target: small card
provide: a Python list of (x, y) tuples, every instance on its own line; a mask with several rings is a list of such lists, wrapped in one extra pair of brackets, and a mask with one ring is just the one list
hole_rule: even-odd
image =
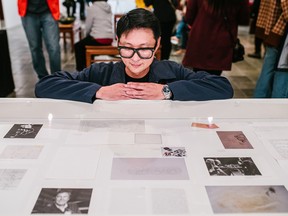
[(242, 131), (216, 131), (223, 145), (226, 149), (253, 149), (253, 146), (252, 146), (247, 138)]
[(183, 147), (162, 147), (161, 150), (162, 156), (165, 157), (186, 157), (186, 149)]
[(212, 124), (198, 123), (192, 123), (192, 127), (203, 128), (210, 129), (214, 129), (219, 128), (216, 124)]
[(4, 137), (5, 138), (30, 138), (34, 139), (40, 130), (43, 125), (41, 124), (14, 124), (13, 126)]

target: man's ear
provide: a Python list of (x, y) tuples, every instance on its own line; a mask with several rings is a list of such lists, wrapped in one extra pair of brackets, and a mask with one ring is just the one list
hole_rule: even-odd
[(161, 37), (162, 36), (160, 36), (157, 41), (157, 46), (156, 46), (155, 50), (156, 52), (159, 48), (161, 44), (160, 45)]

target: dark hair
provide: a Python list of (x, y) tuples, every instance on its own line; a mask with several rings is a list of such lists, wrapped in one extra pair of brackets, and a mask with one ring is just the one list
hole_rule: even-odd
[(156, 40), (160, 37), (161, 33), (159, 21), (157, 17), (151, 12), (145, 9), (141, 8), (137, 8), (130, 11), (126, 14), (121, 17), (117, 23), (117, 28), (116, 33), (119, 40), (122, 34), (128, 34), (131, 30), (135, 29), (144, 28), (148, 28), (152, 30), (154, 35), (155, 40)]

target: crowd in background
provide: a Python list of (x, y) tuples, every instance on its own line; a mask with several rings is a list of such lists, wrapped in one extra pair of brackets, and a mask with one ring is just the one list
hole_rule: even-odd
[[(269, 0), (221, 0), (135, 0), (135, 6), (153, 11), (159, 20), (161, 28), (161, 60), (168, 60), (171, 55), (183, 55), (182, 65), (195, 71), (203, 71), (220, 76), (223, 71), (231, 71), (233, 50), (238, 34), (239, 25), (250, 25), (250, 33), (255, 35), (255, 52), (247, 55), (248, 57), (257, 58), (264, 58), (263, 65), (253, 97), (259, 98), (280, 97), (288, 98), (288, 88), (287, 55), (287, 40), (288, 0), (277, 1)], [(31, 53), (33, 66), (40, 79), (50, 73), (46, 70), (42, 44), (43, 39), (49, 55), (51, 73), (61, 69), (58, 21), (60, 14), (58, 0), (36, 0), (30, 1), (18, 0), (19, 12), (28, 41)], [(112, 11), (107, 0), (92, 0), (84, 2), (84, 0), (66, 0), (61, 2), (66, 8), (67, 16), (76, 16), (84, 22), (86, 35), (84, 39), (75, 44), (76, 69), (80, 71), (85, 67), (85, 45), (111, 45), (114, 36)], [(178, 51), (172, 53), (173, 43), (180, 47)], [(79, 2), (79, 16), (75, 13)], [(265, 53), (260, 48), (264, 45)], [(279, 62), (281, 58), (281, 67)]]

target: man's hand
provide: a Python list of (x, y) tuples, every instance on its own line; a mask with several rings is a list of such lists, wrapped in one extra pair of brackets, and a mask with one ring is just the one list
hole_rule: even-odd
[(162, 92), (163, 85), (162, 84), (152, 83), (146, 83), (134, 82), (130, 82), (125, 85), (126, 90), (125, 90), (127, 95), (131, 98), (137, 99), (152, 100), (160, 100), (164, 99), (164, 96)]
[(96, 97), (97, 99), (112, 100), (124, 100), (131, 99), (131, 97), (130, 96), (126, 94), (127, 89), (125, 86), (127, 85), (122, 83), (118, 83), (113, 85), (108, 86), (104, 86), (99, 89), (96, 93)]
[(154, 100), (160, 100), (164, 99), (164, 96), (162, 92), (163, 85), (162, 84), (152, 83), (146, 83), (130, 82), (126, 84), (120, 83), (119, 83), (109, 86), (104, 86), (99, 89), (96, 93), (96, 98), (98, 99), (111, 100), (122, 100), (133, 99)]

